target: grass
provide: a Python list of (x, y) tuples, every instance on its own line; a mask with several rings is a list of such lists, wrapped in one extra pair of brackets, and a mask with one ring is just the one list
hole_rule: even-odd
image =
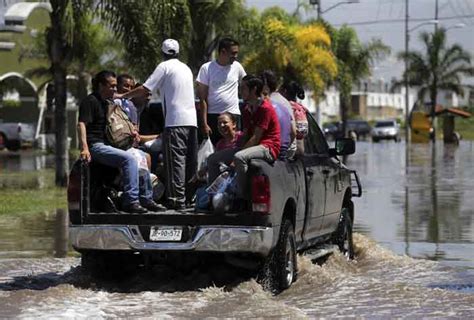
[(38, 171), (6, 173), (2, 172), (0, 176), (0, 215), (13, 214), (25, 214), (56, 210), (58, 208), (67, 208), (66, 189), (54, 187), (54, 172), (51, 170), (40, 170)]
[(455, 131), (459, 132), (461, 135), (463, 140), (474, 140), (474, 115), (469, 118), (465, 119), (461, 118), (456, 118), (455, 123)]

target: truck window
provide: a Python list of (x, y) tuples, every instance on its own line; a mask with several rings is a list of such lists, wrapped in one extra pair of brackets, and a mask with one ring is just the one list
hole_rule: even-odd
[(315, 119), (314, 119), (310, 113), (307, 113), (308, 127), (308, 133), (305, 139), (305, 153), (310, 154), (318, 153), (319, 154), (327, 154), (329, 148), (325, 138)]

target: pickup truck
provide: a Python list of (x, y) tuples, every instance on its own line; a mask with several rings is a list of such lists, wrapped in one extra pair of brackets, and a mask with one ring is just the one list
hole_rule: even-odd
[(29, 146), (33, 146), (35, 134), (35, 127), (33, 124), (17, 122), (13, 123), (6, 123), (0, 122), (0, 151), (6, 148), (12, 151), (18, 150), (22, 147)]
[(348, 139), (338, 139), (335, 143), (335, 148), (330, 148), (315, 120), (308, 114), (309, 132), (305, 140), (305, 153), (293, 160), (276, 161), (272, 164), (259, 160), (251, 161), (248, 174), (248, 203), (239, 211), (221, 212), (193, 209), (178, 211), (171, 210), (140, 215), (115, 212), (109, 185), (116, 173), (109, 168), (92, 163), (76, 162), (71, 171), (68, 190), (68, 197), (70, 221), (70, 238), (74, 249), (81, 253), (82, 267), (93, 273), (102, 270), (110, 274), (114, 268), (125, 272), (126, 266), (157, 262), (175, 265), (188, 264), (195, 258), (205, 258), (211, 255), (231, 264), (255, 270), (258, 280), (266, 290), (277, 293), (289, 287), (297, 278), (297, 253), (319, 254), (329, 249), (339, 250), (349, 259), (353, 259), (352, 229), (355, 213), (352, 197), (361, 195), (361, 186), (356, 172), (347, 168), (337, 156), (355, 153), (355, 141)]

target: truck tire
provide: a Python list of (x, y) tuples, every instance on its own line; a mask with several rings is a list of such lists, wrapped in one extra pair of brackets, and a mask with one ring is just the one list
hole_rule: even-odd
[(338, 247), (340, 252), (349, 260), (353, 260), (355, 256), (354, 252), (353, 241), (352, 229), (353, 225), (351, 217), (349, 213), (350, 209), (345, 205), (342, 209), (339, 224), (334, 236), (334, 242)]
[(296, 244), (294, 232), (292, 223), (288, 220), (285, 220), (281, 226), (278, 242), (276, 246), (265, 260), (257, 278), (257, 280), (265, 290), (277, 294), (290, 287), (291, 284), (296, 281), (297, 275), (297, 267)]

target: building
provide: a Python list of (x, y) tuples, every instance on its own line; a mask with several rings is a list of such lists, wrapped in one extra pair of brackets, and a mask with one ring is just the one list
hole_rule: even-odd
[[(48, 87), (48, 77), (26, 77), (25, 73), (37, 68), (49, 68), (49, 63), (46, 57), (46, 52), (39, 52), (36, 44), (41, 40), (37, 38), (42, 35), (50, 23), (51, 4), (47, 1), (37, 2), (26, 2), (6, 0), (0, 3), (0, 121), (7, 122), (26, 122), (36, 124), (36, 139), (42, 134), (46, 134), (45, 140), (49, 141), (48, 145), (54, 145), (54, 123), (50, 121), (54, 112), (54, 104), (47, 106), (46, 92)], [(68, 114), (68, 132), (73, 148), (77, 145), (76, 140), (77, 104), (72, 95), (68, 94), (67, 108)], [(46, 127), (43, 120), (47, 123)]]

